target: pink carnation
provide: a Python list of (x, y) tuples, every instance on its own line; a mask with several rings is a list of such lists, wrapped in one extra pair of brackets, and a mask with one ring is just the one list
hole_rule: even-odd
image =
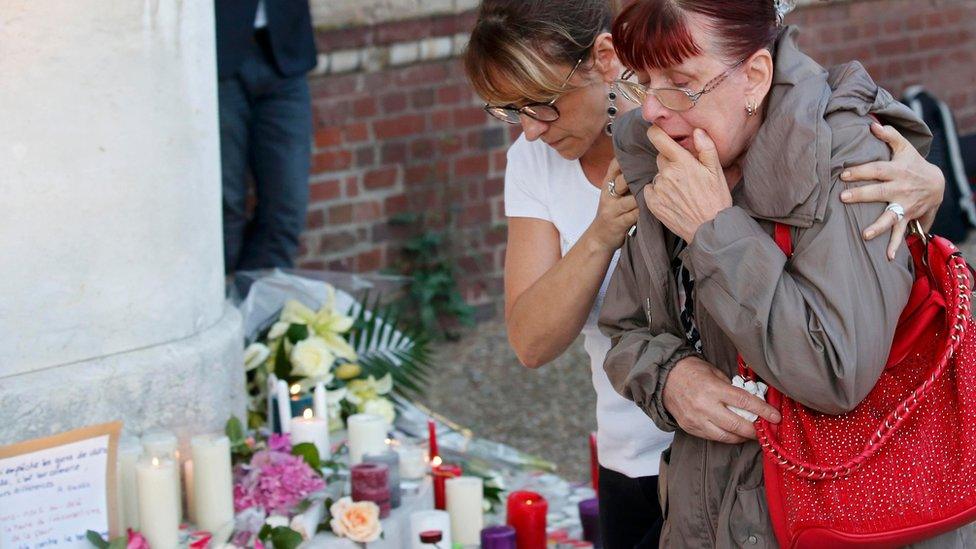
[[(248, 465), (240, 465), (235, 468), (234, 502), (235, 512), (258, 506), (264, 509), (267, 513), (289, 515), (292, 509), (311, 494), (325, 488), (325, 482), (301, 457), (280, 451), (266, 450), (255, 453)], [(282, 443), (279, 438), (274, 444)]]

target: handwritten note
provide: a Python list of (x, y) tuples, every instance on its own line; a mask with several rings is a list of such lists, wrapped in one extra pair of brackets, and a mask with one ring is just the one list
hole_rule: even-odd
[(115, 431), (85, 438), (83, 434), (92, 434), (91, 428), (40, 440), (0, 449), (0, 549), (68, 548), (87, 548), (91, 546), (85, 538), (86, 530), (93, 530), (107, 536), (114, 507), (109, 488), (114, 481), (115, 455), (116, 426)]

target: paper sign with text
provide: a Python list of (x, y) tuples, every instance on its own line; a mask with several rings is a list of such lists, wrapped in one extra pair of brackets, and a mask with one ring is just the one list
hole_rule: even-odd
[(116, 450), (121, 423), (116, 422), (81, 429), (0, 448), (0, 549), (87, 548), (91, 546), (84, 535), (89, 529), (108, 537), (109, 532), (115, 533), (116, 510)]

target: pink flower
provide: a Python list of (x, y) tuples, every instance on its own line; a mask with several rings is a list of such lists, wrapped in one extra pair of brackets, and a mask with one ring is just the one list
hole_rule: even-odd
[(127, 530), (127, 542), (126, 549), (150, 549), (148, 542), (144, 536), (139, 532), (130, 529)]
[(254, 545), (255, 543), (255, 549), (265, 549), (264, 545), (263, 544), (260, 540), (261, 539), (255, 539)]
[[(235, 467), (234, 501), (235, 513), (253, 507), (260, 507), (270, 514), (289, 515), (295, 506), (304, 500), (311, 494), (325, 488), (325, 482), (301, 457), (280, 451), (266, 450), (255, 453), (249, 464)], [(274, 444), (280, 444), (280, 438)]]
[(272, 433), (268, 440), (268, 446), (270, 451), (290, 453), (291, 449), (290, 434), (282, 434)]

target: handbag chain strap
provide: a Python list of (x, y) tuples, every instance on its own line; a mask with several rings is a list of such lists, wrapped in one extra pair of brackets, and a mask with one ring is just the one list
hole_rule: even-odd
[[(765, 420), (759, 418), (754, 422), (760, 447), (781, 467), (794, 474), (815, 480), (844, 478), (854, 472), (879, 450), (918, 407), (947, 369), (950, 361), (955, 354), (969, 325), (970, 313), (971, 288), (968, 264), (958, 252), (950, 256), (947, 268), (952, 279), (950, 300), (952, 313), (947, 312), (948, 340), (949, 344), (940, 357), (938, 365), (929, 376), (882, 421), (860, 453), (848, 461), (835, 465), (823, 465), (806, 462), (783, 448)], [(791, 245), (784, 246), (782, 235), (789, 235), (788, 228), (778, 223), (776, 229), (777, 242), (788, 257), (792, 254)], [(748, 378), (755, 378), (755, 374), (739, 355), (739, 371), (746, 373)], [(928, 257), (928, 240), (923, 240), (926, 244), (923, 254)]]

